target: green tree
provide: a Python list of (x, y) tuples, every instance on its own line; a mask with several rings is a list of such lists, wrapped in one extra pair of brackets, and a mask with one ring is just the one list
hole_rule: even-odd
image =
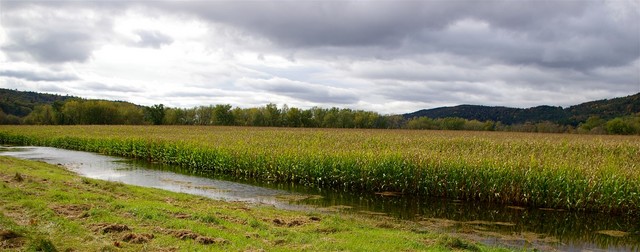
[(36, 106), (30, 114), (25, 117), (24, 121), (26, 124), (47, 125), (51, 125), (56, 124), (56, 115), (52, 106), (47, 104), (48, 105), (44, 105)]
[(281, 121), (281, 113), (280, 109), (278, 109), (277, 105), (272, 103), (268, 103), (265, 108), (264, 113), (265, 120), (267, 124), (266, 126), (277, 127), (282, 126)]
[(289, 108), (286, 113), (285, 120), (287, 124), (286, 126), (291, 127), (301, 127), (305, 126), (303, 122), (303, 114), (301, 110), (297, 108), (293, 107), (295, 108)]
[(234, 116), (231, 110), (232, 106), (228, 104), (224, 104), (226, 105), (216, 105), (213, 109), (214, 117), (216, 126), (217, 125), (223, 125), (227, 126), (234, 125), (234, 120), (235, 122)]
[(590, 116), (585, 122), (580, 124), (578, 128), (580, 132), (586, 132), (586, 133), (599, 131), (604, 125), (606, 121), (597, 116)]
[(144, 116), (145, 120), (150, 122), (155, 125), (159, 125), (163, 124), (165, 115), (166, 115), (166, 110), (163, 104), (157, 104), (150, 107), (145, 107), (144, 110)]
[(624, 120), (621, 118), (614, 118), (606, 123), (605, 126), (607, 133), (612, 134), (620, 134), (627, 135), (636, 133), (636, 131), (632, 124), (627, 121), (628, 120)]
[(465, 119), (454, 117), (446, 117), (448, 118), (437, 119), (436, 121), (440, 126), (441, 129), (448, 130), (459, 130), (463, 129), (465, 123)]

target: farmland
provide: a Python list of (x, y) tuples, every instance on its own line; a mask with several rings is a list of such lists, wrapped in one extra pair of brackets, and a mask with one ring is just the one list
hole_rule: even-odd
[(290, 182), (310, 186), (368, 192), (396, 192), (421, 196), (432, 196), (463, 200), (536, 207), (629, 214), (640, 213), (640, 136), (593, 136), (561, 134), (537, 134), (490, 132), (384, 130), (255, 128), (243, 127), (153, 126), (1, 126), (0, 131), (0, 143), (6, 144), (51, 146), (134, 158), (183, 166), (195, 174), (226, 174), (241, 178), (257, 178), (278, 182)]
[(43, 163), (0, 156), (0, 251), (398, 251), (402, 250), (425, 251), (445, 251), (465, 249), (476, 251), (508, 251), (500, 248), (489, 247), (455, 236), (434, 232), (423, 232), (419, 224), (388, 218), (367, 218), (356, 215), (340, 215), (315, 212), (287, 211), (261, 205), (249, 205), (237, 202), (223, 202), (197, 196), (80, 177), (62, 167)]

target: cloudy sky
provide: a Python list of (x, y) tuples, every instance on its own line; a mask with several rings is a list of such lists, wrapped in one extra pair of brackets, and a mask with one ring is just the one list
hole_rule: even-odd
[(0, 0), (0, 88), (4, 88), (127, 101), (145, 105), (162, 103), (174, 107), (189, 107), (212, 104), (228, 104), (241, 107), (262, 106), (270, 102), (303, 108), (316, 106), (361, 109), (387, 113), (404, 113), (426, 108), (463, 104), (522, 107), (529, 107), (543, 104), (565, 106), (592, 100), (630, 95), (640, 92), (640, 0), (510, 1), (378, 0), (293, 0), (133, 1), (46, 1)]

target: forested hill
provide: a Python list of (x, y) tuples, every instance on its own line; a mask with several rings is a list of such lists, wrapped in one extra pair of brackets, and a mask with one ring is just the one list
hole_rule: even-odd
[(540, 106), (524, 109), (519, 108), (499, 107), (472, 105), (462, 105), (451, 107), (444, 107), (422, 110), (402, 115), (407, 119), (418, 117), (441, 118), (445, 118), (456, 117), (471, 120), (488, 121), (486, 120), (499, 121), (505, 124), (520, 124), (528, 122), (534, 122), (549, 121), (563, 125), (577, 125), (592, 116), (597, 116), (603, 119), (611, 119), (617, 117), (625, 116), (640, 112), (640, 93), (630, 96), (611, 99), (607, 99), (583, 103), (566, 108), (549, 106)]
[(24, 117), (31, 113), (36, 106), (48, 104), (48, 105), (52, 105), (56, 102), (62, 102), (68, 99), (74, 98), (76, 97), (41, 93), (25, 91), (19, 91), (7, 89), (0, 89), (0, 108), (5, 114), (12, 115), (19, 117)]

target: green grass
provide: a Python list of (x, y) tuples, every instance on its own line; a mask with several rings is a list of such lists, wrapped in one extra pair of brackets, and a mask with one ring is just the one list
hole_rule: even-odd
[(63, 168), (39, 162), (0, 157), (0, 250), (5, 251), (235, 251), (420, 251), (428, 250), (441, 251), (464, 249), (472, 251), (485, 251), (498, 250), (437, 232), (413, 232), (417, 224), (383, 217), (372, 218), (355, 215), (338, 215), (321, 213), (279, 210), (272, 207), (239, 203), (217, 201), (196, 196), (79, 177)]
[(455, 199), (537, 207), (633, 214), (640, 213), (640, 136), (599, 136), (489, 132), (315, 129), (173, 126), (0, 126), (0, 143), (50, 146), (129, 157), (182, 166), (195, 174), (223, 174), (247, 178), (258, 178), (282, 182), (292, 182), (309, 186), (329, 187), (368, 192), (393, 191), (417, 195), (445, 197)]

